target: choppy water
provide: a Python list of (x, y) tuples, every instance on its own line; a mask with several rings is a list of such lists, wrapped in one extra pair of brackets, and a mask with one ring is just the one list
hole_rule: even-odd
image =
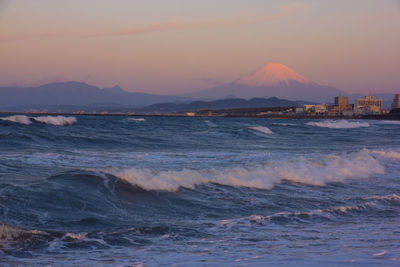
[(0, 122), (0, 265), (125, 265), (142, 264), (148, 266), (171, 265), (185, 266), (286, 265), (297, 266), (378, 265), (399, 266), (400, 259), (400, 123), (387, 121), (326, 121), (212, 118), (52, 117), (2, 116)]

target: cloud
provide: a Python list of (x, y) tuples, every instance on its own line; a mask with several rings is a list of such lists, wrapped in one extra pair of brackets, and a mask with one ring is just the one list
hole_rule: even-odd
[(304, 8), (304, 5), (300, 4), (291, 4), (282, 6), (278, 13), (254, 18), (248, 17), (233, 17), (220, 19), (191, 21), (175, 20), (150, 24), (140, 27), (135, 27), (111, 31), (95, 32), (40, 32), (25, 34), (14, 34), (0, 33), (0, 41), (10, 41), (32, 39), (68, 37), (89, 37), (112, 36), (120, 36), (139, 35), (151, 33), (172, 31), (191, 30), (210, 29), (227, 27), (239, 25), (246, 25), (260, 23), (268, 21), (283, 19), (292, 15)]
[(133, 35), (149, 33), (158, 32), (181, 30), (193, 30), (215, 28), (247, 24), (252, 24), (259, 23), (271, 20), (275, 20), (284, 18), (289, 16), (293, 14), (303, 8), (305, 6), (298, 4), (290, 4), (282, 7), (278, 13), (257, 18), (250, 18), (242, 17), (219, 19), (214, 20), (192, 21), (171, 21), (162, 23), (154, 24), (150, 24), (143, 27), (137, 27), (122, 31), (116, 31), (112, 33), (104, 34), (105, 35)]

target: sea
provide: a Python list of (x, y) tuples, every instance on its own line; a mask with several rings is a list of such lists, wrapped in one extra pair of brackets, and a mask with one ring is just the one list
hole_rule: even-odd
[(281, 120), (261, 118), (84, 116), (0, 115), (0, 266), (400, 266), (400, 121), (368, 120)]

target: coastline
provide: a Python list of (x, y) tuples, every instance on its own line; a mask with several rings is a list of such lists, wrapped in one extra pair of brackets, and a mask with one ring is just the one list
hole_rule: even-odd
[(219, 117), (230, 118), (258, 118), (281, 119), (315, 119), (338, 120), (352, 120), (356, 119), (375, 120), (400, 120), (400, 114), (387, 114), (365, 115), (357, 115), (351, 116), (337, 115), (333, 116), (325, 115), (303, 114), (264, 114), (232, 113), (220, 113), (212, 114), (204, 113), (194, 114), (179, 113), (143, 114), (115, 113), (79, 113), (57, 112), (45, 112), (41, 113), (35, 112), (0, 112), (0, 115), (7, 115), (11, 116), (15, 115), (44, 116), (115, 116), (138, 117), (187, 117), (196, 118), (200, 117), (205, 118)]

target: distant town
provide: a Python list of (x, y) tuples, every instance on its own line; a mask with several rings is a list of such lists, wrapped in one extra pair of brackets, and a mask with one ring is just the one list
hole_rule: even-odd
[(203, 110), (196, 112), (187, 112), (186, 116), (205, 116), (220, 115), (224, 116), (241, 115), (275, 117), (308, 118), (312, 117), (323, 118), (365, 118), (400, 119), (400, 94), (395, 94), (391, 108), (385, 109), (382, 108), (382, 99), (378, 99), (371, 96), (366, 96), (363, 98), (356, 99), (354, 104), (350, 104), (348, 96), (336, 96), (334, 99), (334, 104), (332, 105), (324, 103), (320, 104), (306, 104), (301, 107), (296, 107), (284, 108), (280, 107), (272, 108), (268, 108), (264, 112), (262, 108), (250, 109), (237, 109), (213, 111), (211, 110)]

